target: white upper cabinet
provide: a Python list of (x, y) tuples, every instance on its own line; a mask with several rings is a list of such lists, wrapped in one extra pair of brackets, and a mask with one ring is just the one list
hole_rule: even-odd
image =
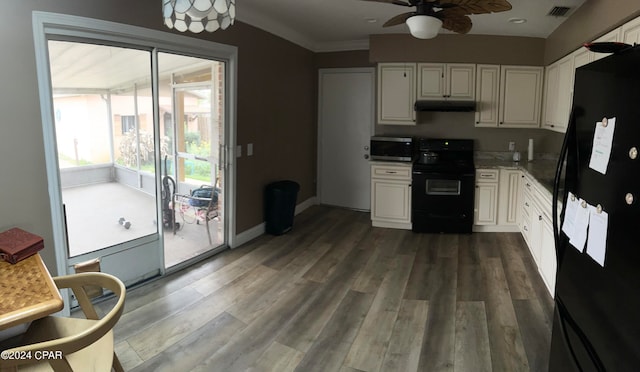
[(569, 55), (551, 65), (547, 66), (545, 76), (545, 112), (544, 116), (543, 127), (552, 130), (560, 132), (565, 132), (567, 127), (571, 109), (573, 92), (573, 80), (575, 71), (574, 66), (574, 55)]
[(593, 52), (589, 51), (586, 47), (582, 47), (574, 52), (572, 55), (573, 57), (573, 61), (574, 69), (576, 69), (585, 65), (589, 63), (593, 60)]
[(540, 116), (542, 92), (542, 88), (543, 68), (536, 66), (501, 66), (500, 86), (499, 127), (518, 128), (535, 128), (540, 127)]
[[(622, 27), (615, 29), (595, 40), (593, 42), (615, 42), (624, 41), (621, 37)], [(611, 53), (593, 53), (593, 61), (596, 61), (609, 55)]]
[(637, 18), (630, 21), (624, 25), (620, 28), (620, 32), (618, 36), (620, 41), (632, 45), (636, 44), (640, 44), (640, 18)]
[(540, 128), (540, 113), (542, 97), (542, 90), (543, 68), (536, 66), (511, 66), (489, 65), (477, 65), (476, 98), (476, 114), (475, 123), (476, 127), (532, 128)]
[(418, 63), (418, 86), (417, 97), (418, 99), (427, 100), (429, 99), (434, 100), (441, 100), (446, 96), (445, 81), (445, 64)]
[(545, 67), (545, 79), (544, 110), (544, 116), (543, 127), (548, 129), (552, 127), (556, 119), (558, 100), (558, 81), (559, 69), (558, 64), (555, 63)]
[[(635, 40), (640, 40), (640, 20), (636, 19), (621, 27), (611, 31), (592, 42), (625, 42), (631, 44), (633, 44)], [(574, 69), (576, 69), (587, 64), (605, 57), (609, 55), (609, 53), (597, 53), (589, 51), (586, 47), (581, 47), (572, 53), (573, 59)]]
[(416, 63), (379, 63), (377, 71), (378, 92), (377, 97), (377, 124), (408, 125), (415, 125), (415, 114), (414, 105), (416, 98)]
[(441, 100), (445, 99), (458, 100), (466, 100), (473, 101), (475, 98), (475, 82), (476, 64), (447, 64), (425, 63), (420, 63), (417, 65), (418, 73), (418, 83), (417, 100)]
[(478, 64), (476, 71), (477, 75), (476, 88), (476, 127), (498, 127), (498, 118), (500, 70), (500, 65), (484, 65)]

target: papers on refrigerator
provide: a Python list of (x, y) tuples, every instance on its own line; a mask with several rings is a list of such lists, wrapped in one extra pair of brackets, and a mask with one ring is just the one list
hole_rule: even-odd
[(562, 231), (566, 234), (569, 239), (569, 243), (580, 252), (584, 253), (586, 244), (586, 253), (595, 261), (603, 267), (606, 254), (606, 244), (608, 229), (608, 213), (603, 210), (601, 206), (595, 207), (587, 203), (585, 200), (577, 198), (573, 193), (569, 192), (568, 195), (564, 219), (562, 226)]
[(564, 219), (562, 227), (562, 230), (570, 240), (574, 233), (575, 227), (574, 229), (576, 215), (579, 207), (580, 203), (573, 193), (569, 192), (568, 194), (567, 203)]
[[(574, 228), (569, 242), (580, 252), (584, 252), (585, 245), (587, 240), (587, 231), (589, 226), (590, 210), (596, 208), (590, 205), (589, 205), (581, 198), (575, 214), (575, 218), (573, 222), (573, 226)], [(566, 219), (566, 213), (565, 216)]]
[(600, 122), (596, 123), (596, 127), (595, 131), (593, 144), (589, 167), (603, 174), (606, 174), (607, 169), (610, 158), (615, 127), (616, 117), (609, 119), (605, 118)]
[(606, 252), (606, 243), (608, 227), (608, 214), (604, 211), (599, 211), (595, 208), (590, 210), (590, 219), (587, 244), (587, 253), (597, 262), (604, 267), (605, 256)]

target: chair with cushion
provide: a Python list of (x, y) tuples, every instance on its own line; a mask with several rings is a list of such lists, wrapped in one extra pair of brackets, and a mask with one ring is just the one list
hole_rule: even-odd
[[(205, 226), (210, 246), (212, 244), (212, 240), (209, 222), (219, 217), (219, 196), (222, 190), (216, 186), (207, 185), (203, 185), (198, 188), (190, 192), (190, 195), (182, 194), (174, 194), (174, 204), (176, 209), (181, 216), (183, 223), (193, 223), (200, 224), (202, 221)], [(174, 235), (179, 224), (174, 224)]]
[[(114, 351), (114, 340), (112, 330), (122, 314), (125, 298), (125, 286), (117, 277), (103, 273), (93, 272), (54, 277), (57, 288), (71, 288), (86, 318), (87, 319), (50, 316), (32, 322), (25, 334), (19, 338), (19, 346), (3, 351), (9, 355), (31, 355), (26, 359), (0, 359), (0, 370), (35, 371), (111, 371), (112, 367), (116, 371), (124, 371)], [(104, 317), (100, 318), (86, 293), (84, 286), (98, 286), (113, 292), (117, 298), (117, 302)]]

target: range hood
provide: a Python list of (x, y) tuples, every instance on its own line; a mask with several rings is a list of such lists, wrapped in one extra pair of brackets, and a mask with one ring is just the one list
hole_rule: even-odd
[(475, 111), (475, 101), (449, 101), (451, 100), (443, 101), (419, 100), (415, 102), (414, 107), (415, 111), (429, 111), (452, 112), (466, 112)]

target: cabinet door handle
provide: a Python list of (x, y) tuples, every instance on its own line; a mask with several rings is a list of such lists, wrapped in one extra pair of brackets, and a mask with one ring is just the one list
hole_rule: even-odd
[(394, 171), (386, 171), (387, 174), (395, 174), (398, 172)]
[(528, 207), (529, 207), (529, 205), (526, 201), (525, 203), (525, 206)]
[(539, 215), (539, 221), (542, 221), (542, 217), (543, 216)]
[(523, 230), (528, 231), (528, 229), (526, 225), (525, 227), (524, 225)]

